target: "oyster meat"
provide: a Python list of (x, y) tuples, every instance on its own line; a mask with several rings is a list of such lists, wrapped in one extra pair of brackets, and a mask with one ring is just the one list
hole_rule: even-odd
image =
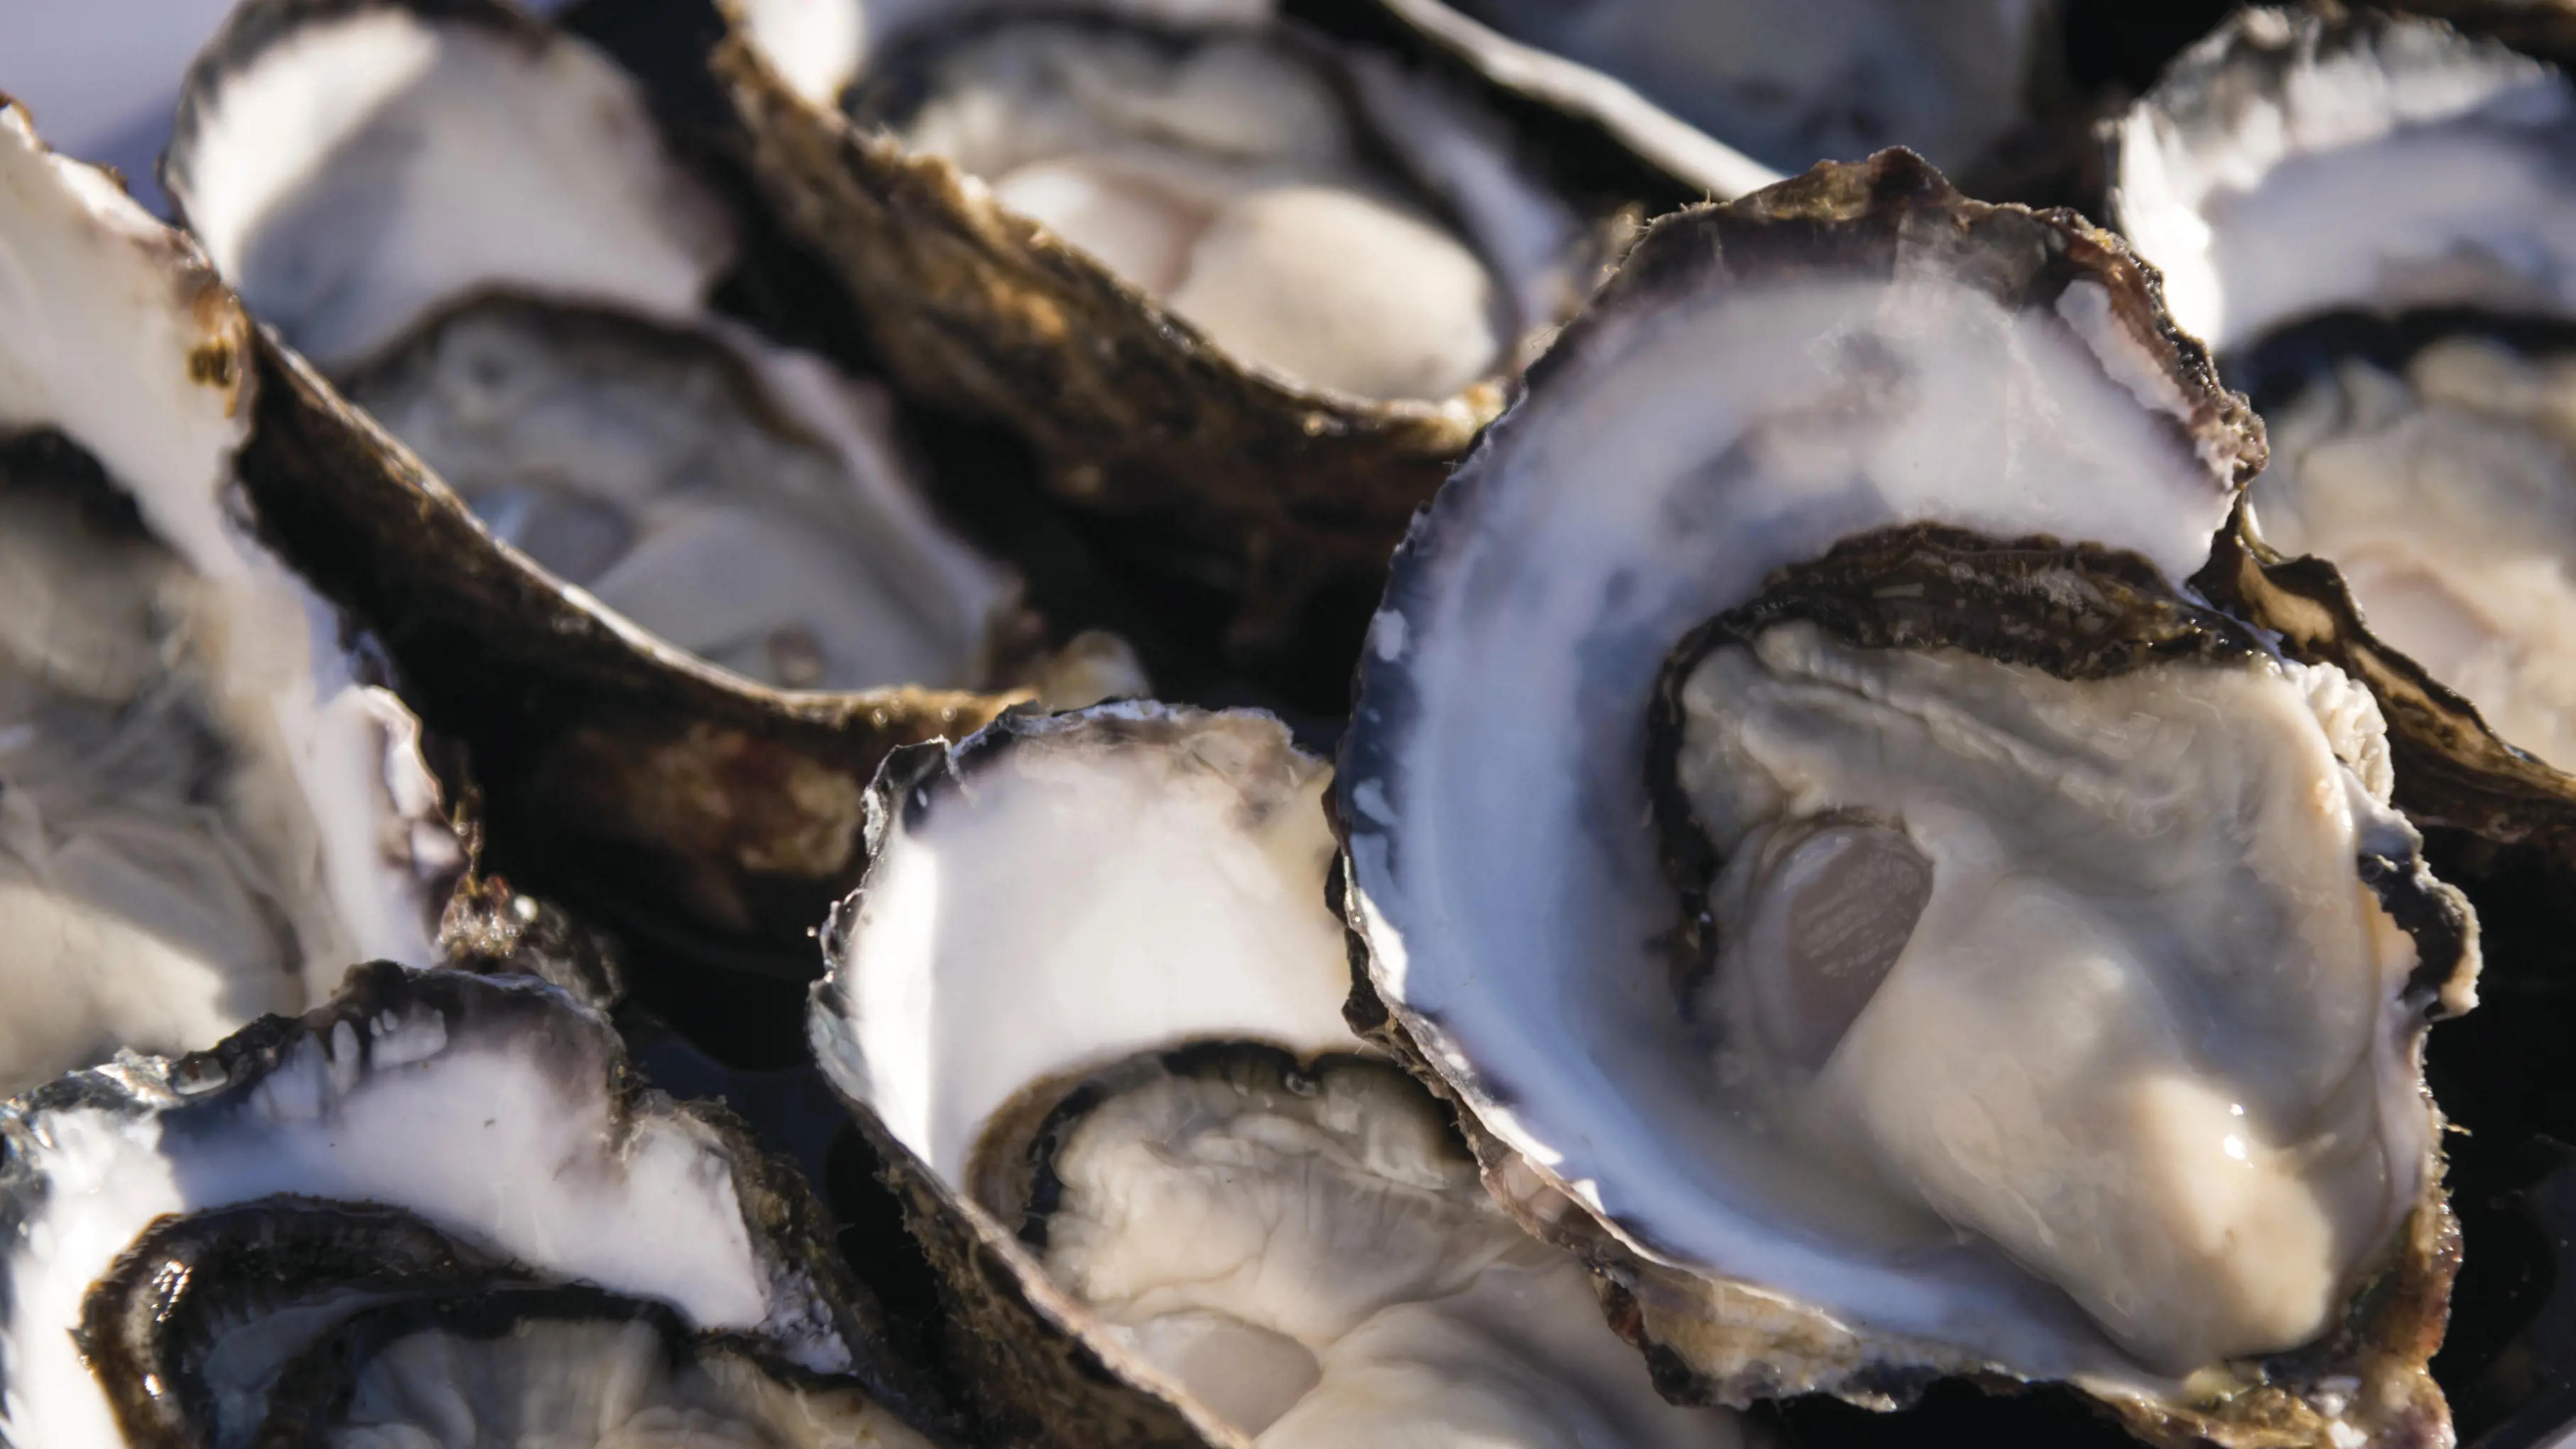
[(2336, 561), (2374, 637), (2468, 700), (2502, 739), (2563, 768), (2576, 760), (2576, 577), (2576, 434), (2570, 431), (2568, 358), (2576, 348), (2576, 178), (2565, 159), (2576, 138), (2576, 89), (2558, 69), (2424, 20), (2249, 9), (2183, 57), (2120, 126), (2116, 199), (2122, 228), (2165, 270), (2176, 319), (2214, 342), (2227, 376), (2254, 391), (2272, 425), (2274, 463), (2248, 493), (2264, 544)]
[(1910, 153), (1892, 152), (1659, 222), (1414, 531), (1373, 628), (1335, 790), (1378, 1034), (1456, 1092), (1481, 1155), (1527, 1221), (1588, 1254), (1613, 1282), (1610, 1308), (1691, 1392), (1725, 1401), (1821, 1390), (1885, 1408), (1942, 1374), (2071, 1382), (2149, 1439), (2234, 1445), (2447, 1443), (2448, 1417), (2424, 1365), (2439, 1340), (2455, 1247), (2419, 1052), (2428, 1022), (2474, 1004), (2475, 918), (2422, 864), (2416, 832), (2389, 804), (2393, 771), (2374, 699), (2331, 665), (2299, 663), (2186, 590), (2263, 455), (2260, 426), (2158, 308), (2149, 273), (2113, 238), (2070, 216), (1967, 202)]
[[(729, 1120), (639, 1087), (606, 1020), (535, 981), (378, 965), (356, 969), (341, 996), (301, 1018), (269, 1018), (208, 1052), (174, 1059), (127, 1056), (111, 1067), (70, 1076), (0, 1108), (0, 1214), (9, 1228), (0, 1352), (0, 1434), (23, 1446), (351, 1442), (347, 1433), (435, 1398), (421, 1364), (444, 1353), (457, 1367), (445, 1390), (457, 1413), (507, 1417), (535, 1402), (509, 1390), (508, 1368), (436, 1338), (487, 1339), (512, 1315), (495, 1297), (576, 1283), (664, 1305), (650, 1311), (601, 1296), (576, 1314), (544, 1295), (527, 1297), (530, 1341), (554, 1337), (547, 1391), (591, 1415), (562, 1425), (599, 1430), (598, 1405), (689, 1402), (701, 1378), (741, 1379), (720, 1343), (655, 1359), (625, 1325), (725, 1334), (793, 1384), (824, 1379), (900, 1409), (899, 1376), (878, 1358), (874, 1305), (831, 1249), (809, 1189)], [(276, 1414), (358, 1413), (325, 1436), (262, 1435)], [(359, 1401), (314, 1387), (354, 1375)], [(742, 1382), (746, 1404), (774, 1393)]]
[(1322, 892), (1332, 847), (1318, 804), (1328, 773), (1266, 716), (1134, 704), (1045, 719), (1009, 717), (950, 751), (928, 746), (890, 761), (868, 877), (831, 932), (832, 974), (817, 992), (813, 1029), (818, 1055), (882, 1151), (952, 1300), (962, 1358), (1003, 1423), (1063, 1444), (1132, 1441), (1280, 1446), (1433, 1440), (1533, 1446), (1724, 1446), (1744, 1436), (1730, 1414), (1663, 1403), (1642, 1361), (1606, 1328), (1582, 1263), (1523, 1232), (1486, 1193), (1441, 1104), (1392, 1063), (1363, 1049), (1339, 1016), (1348, 970)]
[(125, 1048), (171, 1051), (206, 1046), (265, 1011), (294, 1010), (331, 992), (348, 961), (374, 956), (426, 964), (446, 883), (460, 860), (417, 750), (417, 725), (343, 639), (339, 618), (255, 537), (235, 495), (234, 459), (248, 431), (248, 324), (186, 240), (151, 220), (105, 174), (49, 154), (18, 107), (0, 107), (0, 251), (16, 281), (0, 291), (0, 933), (10, 944), (0, 959), (0, 1092), (16, 1092)]
[(244, 5), (195, 64), (175, 129), (165, 178), (188, 223), (257, 315), (327, 371), (472, 505), (494, 534), (613, 610), (688, 652), (775, 688), (844, 690), (900, 684), (983, 689), (1024, 666), (1032, 640), (1013, 576), (949, 530), (927, 505), (882, 390), (714, 313), (708, 300), (742, 250), (735, 220), (717, 193), (669, 152), (637, 84), (596, 49), (500, 5), (434, 6), (377, 0), (319, 10), (277, 2)]

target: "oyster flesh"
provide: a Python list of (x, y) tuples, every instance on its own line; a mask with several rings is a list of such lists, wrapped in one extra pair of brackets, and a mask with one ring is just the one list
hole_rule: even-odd
[(1328, 773), (1267, 716), (1116, 704), (1053, 719), (1008, 717), (950, 751), (928, 746), (889, 761), (867, 879), (830, 932), (832, 972), (816, 993), (812, 1029), (818, 1055), (881, 1151), (952, 1300), (957, 1352), (1004, 1433), (1069, 1445), (1116, 1442), (1313, 1446), (1400, 1441), (1639, 1448), (1740, 1442), (1731, 1415), (1665, 1404), (1641, 1361), (1606, 1328), (1582, 1264), (1527, 1235), (1490, 1199), (1438, 1100), (1351, 1035), (1339, 1014), (1348, 978), (1339, 932), (1321, 897), (1332, 848), (1318, 804)]
[[(376, 965), (356, 969), (342, 994), (300, 1019), (272, 1017), (204, 1053), (173, 1059), (126, 1056), (110, 1067), (67, 1077), (0, 1109), (0, 1214), (9, 1226), (0, 1356), (0, 1434), (17, 1445), (314, 1443), (259, 1432), (276, 1412), (347, 1402), (343, 1394), (305, 1400), (315, 1376), (349, 1372), (399, 1406), (439, 1346), (395, 1350), (387, 1320), (432, 1333), (455, 1313), (488, 1323), (494, 1296), (575, 1282), (660, 1303), (673, 1315), (647, 1325), (736, 1335), (746, 1348), (904, 1408), (899, 1373), (876, 1358), (874, 1304), (834, 1255), (808, 1188), (724, 1116), (676, 1104), (635, 1084), (608, 1022), (540, 982)], [(553, 1386), (571, 1400), (638, 1389), (637, 1309), (602, 1300), (573, 1318), (611, 1326), (608, 1343), (562, 1347)], [(457, 1411), (501, 1414), (515, 1405), (501, 1370), (455, 1349)], [(672, 1362), (672, 1382), (729, 1369)], [(537, 1295), (532, 1324), (567, 1318)]]
[(194, 66), (164, 173), (184, 217), (257, 316), (327, 371), (466, 500), (497, 536), (587, 595), (687, 652), (776, 688), (842, 690), (901, 684), (983, 689), (1022, 665), (1030, 647), (1015, 578), (948, 530), (924, 501), (882, 390), (712, 312), (708, 299), (740, 253), (739, 227), (716, 191), (670, 154), (637, 84), (592, 47), (500, 5), (432, 6), (385, 0), (320, 8), (276, 2), (243, 5)]
[(1455, 1091), (1480, 1152), (1531, 1223), (1587, 1253), (1615, 1284), (1610, 1307), (1693, 1394), (1723, 1401), (1820, 1390), (1886, 1408), (1942, 1374), (2073, 1383), (2153, 1440), (2247, 1445), (2448, 1442), (2446, 1409), (2428, 1374), (2455, 1252), (2419, 1051), (2428, 1022), (2474, 1004), (2475, 918), (2420, 862), (2371, 696), (2329, 665), (2302, 665), (2184, 591), (2263, 454), (2259, 425), (2158, 309), (2151, 272), (2079, 218), (1965, 201), (1910, 153), (1892, 152), (1659, 222), (1414, 531), (1372, 630), (1336, 793), (1378, 1033)]
[(206, 1046), (265, 1011), (294, 1010), (331, 992), (347, 962), (373, 955), (424, 964), (458, 852), (417, 749), (418, 727), (343, 640), (339, 618), (255, 536), (235, 494), (234, 460), (249, 428), (248, 323), (187, 240), (149, 219), (106, 174), (50, 154), (16, 106), (0, 106), (0, 252), (12, 280), (0, 289), (0, 888), (1, 1092), (19, 1091), (127, 1047), (168, 1052)]

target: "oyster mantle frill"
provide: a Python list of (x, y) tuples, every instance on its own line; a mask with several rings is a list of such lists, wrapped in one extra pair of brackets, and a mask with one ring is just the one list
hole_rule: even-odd
[(1966, 202), (1910, 154), (1892, 152), (1658, 224), (1413, 531), (1372, 631), (1336, 797), (1367, 978), (1353, 1008), (1456, 1093), (1491, 1175), (1531, 1223), (1586, 1250), (1616, 1285), (1611, 1307), (1693, 1393), (1725, 1400), (1820, 1389), (1884, 1408), (1942, 1373), (2074, 1382), (2152, 1438), (2246, 1444), (2442, 1441), (2448, 1420), (2423, 1364), (2438, 1341), (2451, 1247), (2418, 1051), (2426, 1022), (2474, 1003), (2475, 925), (2387, 802), (2391, 771), (2372, 701), (2330, 667), (2300, 668), (2184, 591), (2263, 454), (2259, 426), (2159, 311), (2150, 271), (2080, 219)]

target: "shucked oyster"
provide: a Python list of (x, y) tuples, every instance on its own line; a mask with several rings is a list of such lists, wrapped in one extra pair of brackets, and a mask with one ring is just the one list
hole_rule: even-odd
[(638, 87), (605, 56), (501, 6), (433, 6), (368, 0), (329, 7), (247, 4), (195, 67), (175, 128), (166, 181), (189, 224), (256, 314), (333, 376), (473, 506), (495, 534), (612, 609), (690, 653), (775, 687), (845, 689), (902, 684), (981, 689), (1020, 665), (1027, 646), (1015, 580), (942, 526), (920, 495), (881, 391), (711, 313), (707, 299), (739, 250), (735, 224), (717, 194), (668, 154)]
[[(2556, 69), (2427, 21), (2248, 10), (2186, 56), (2121, 125), (2117, 174), (2120, 223), (2166, 272), (2177, 319), (2214, 340), (2229, 379), (2255, 391), (2273, 425), (2274, 464), (2248, 495), (2262, 539), (2235, 579), (2260, 624), (2279, 629), (2301, 650), (2357, 668), (2387, 705), (2404, 761), (2485, 742), (2484, 759), (2458, 780), (2424, 769), (2399, 796), (2413, 816), (2507, 841), (2562, 830), (2576, 787), (2561, 771), (2576, 760), (2576, 642), (2565, 622), (2576, 605), (2576, 434), (2569, 431), (2567, 357), (2576, 334), (2576, 197), (2565, 155), (2576, 139), (2576, 88)], [(2313, 598), (2263, 548), (2332, 558), (2351, 587), (2351, 600)], [(2369, 627), (2327, 631), (2307, 621), (2358, 604)], [(2484, 741), (2484, 725), (2557, 770)], [(2405, 657), (2357, 658), (2381, 644)]]
[[(720, 566), (714, 607), (659, 621), (717, 657), (785, 681), (826, 669), (963, 671), (1002, 661), (950, 606), (950, 583), (994, 580), (989, 564), (931, 547), (931, 583), (860, 627), (764, 628), (731, 609), (777, 579), (814, 580), (729, 551), (787, 519), (866, 513), (876, 484), (902, 496), (867, 394), (811, 358), (772, 348), (706, 313), (702, 294), (731, 242), (708, 193), (661, 154), (632, 85), (591, 52), (491, 5), (248, 6), (200, 67), (169, 167), (190, 219), (244, 250), (234, 265), (265, 280), (282, 313), (248, 342), (258, 418), (240, 468), (267, 537), (386, 644), (424, 718), (470, 750), (487, 822), (485, 863), (514, 880), (695, 953), (802, 978), (810, 926), (850, 886), (865, 785), (890, 745), (969, 732), (1026, 693), (904, 685), (845, 692), (779, 690), (688, 655), (495, 538), (452, 489), (278, 340), (281, 327), (318, 338), (352, 366), (405, 333), (421, 345), (356, 374), (393, 410), (476, 480), (498, 524), (560, 567), (670, 584), (674, 559)], [(788, 513), (710, 513), (689, 478), (728, 469)], [(1113, 649), (1072, 678), (1041, 677), (1052, 698), (1137, 688)], [(913, 575), (850, 568), (790, 603), (873, 591)], [(686, 415), (757, 425), (672, 444)], [(547, 203), (499, 230), (473, 224), (518, 201)], [(302, 95), (319, 109), (312, 124), (282, 121), (272, 107)], [(585, 491), (620, 476), (659, 501)], [(685, 573), (657, 598), (708, 603)], [(915, 632), (923, 610), (961, 629)]]
[(1510, 94), (1453, 44), (1367, 4), (1327, 31), (1289, 20), (1265, 0), (1076, 6), (1045, 1), (934, 7), (856, 0), (763, 0), (739, 5), (719, 61), (779, 209), (836, 268), (865, 312), (890, 367), (925, 396), (1013, 425), (1033, 442), (1060, 497), (1130, 517), (1179, 566), (1246, 595), (1240, 638), (1284, 635), (1314, 588), (1373, 576), (1407, 515), (1501, 398), (1500, 385), (1575, 306), (1634, 208), (1665, 209), (1722, 184), (1632, 151), (1610, 125)]
[(2424, 1365), (2440, 1335), (2453, 1243), (2418, 1056), (2426, 1022), (2472, 1004), (2476, 929), (2460, 898), (2423, 871), (2413, 830), (2388, 805), (2390, 765), (2372, 699), (2330, 666), (2300, 666), (2182, 591), (2262, 455), (2260, 428), (2159, 311), (2148, 273), (2110, 237), (2069, 217), (1966, 202), (1907, 152), (1659, 222), (1414, 532), (1372, 631), (1337, 789), (1355, 924), (1383, 1033), (1457, 1092), (1473, 1137), (1526, 1216), (1608, 1272), (1613, 1309), (1692, 1392), (1724, 1400), (1821, 1389), (1882, 1408), (1945, 1373), (2073, 1382), (2150, 1438), (2241, 1445), (2447, 1442), (2447, 1415)]
[[(0, 1212), (10, 1228), (0, 1354), (0, 1435), (15, 1445), (460, 1444), (459, 1425), (551, 1443), (653, 1425), (655, 1408), (756, 1421), (808, 1385), (851, 1434), (864, 1423), (897, 1444), (919, 1443), (879, 1402), (904, 1410), (894, 1370), (875, 1359), (873, 1305), (834, 1256), (807, 1188), (725, 1119), (639, 1089), (606, 1022), (541, 984), (375, 965), (355, 972), (345, 993), (302, 1019), (271, 1018), (206, 1053), (173, 1060), (135, 1057), (61, 1081), (0, 1109)], [(503, 1324), (525, 1324), (504, 1364), (473, 1346)], [(402, 1438), (386, 1425), (418, 1421), (433, 1437)], [(730, 1335), (688, 1346), (682, 1329)], [(513, 1388), (536, 1369), (543, 1393)], [(539, 1290), (587, 1283), (588, 1296)]]
[(1339, 1016), (1348, 978), (1339, 931), (1321, 897), (1332, 846), (1318, 806), (1327, 773), (1267, 717), (1132, 704), (1043, 720), (1009, 717), (950, 751), (928, 745), (888, 762), (866, 881), (831, 931), (832, 975), (816, 992), (812, 1029), (818, 1055), (876, 1143), (951, 1299), (955, 1352), (1005, 1442), (1315, 1446), (1406, 1442), (1642, 1449), (1738, 1443), (1731, 1415), (1663, 1403), (1642, 1362), (1605, 1327), (1582, 1264), (1523, 1233), (1486, 1193), (1439, 1103), (1392, 1064), (1362, 1051)]
[(0, 254), (11, 282), (0, 288), (0, 941), (0, 1092), (14, 1092), (124, 1047), (171, 1051), (205, 1046), (265, 1011), (298, 1009), (332, 990), (348, 961), (378, 955), (423, 964), (456, 852), (417, 752), (417, 724), (387, 693), (359, 682), (336, 616), (254, 536), (235, 499), (234, 460), (248, 429), (247, 324), (190, 245), (149, 218), (103, 173), (48, 154), (17, 107), (0, 108)]

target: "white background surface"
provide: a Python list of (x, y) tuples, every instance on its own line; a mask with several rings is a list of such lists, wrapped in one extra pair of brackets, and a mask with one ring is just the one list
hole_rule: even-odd
[[(166, 137), (180, 79), (194, 55), (231, 10), (232, 0), (0, 0), (0, 89), (26, 105), (41, 135), (59, 151), (120, 169), (134, 194), (157, 211), (164, 205), (152, 171)], [(549, 11), (562, 8), (566, 0), (539, 0), (526, 8)]]

